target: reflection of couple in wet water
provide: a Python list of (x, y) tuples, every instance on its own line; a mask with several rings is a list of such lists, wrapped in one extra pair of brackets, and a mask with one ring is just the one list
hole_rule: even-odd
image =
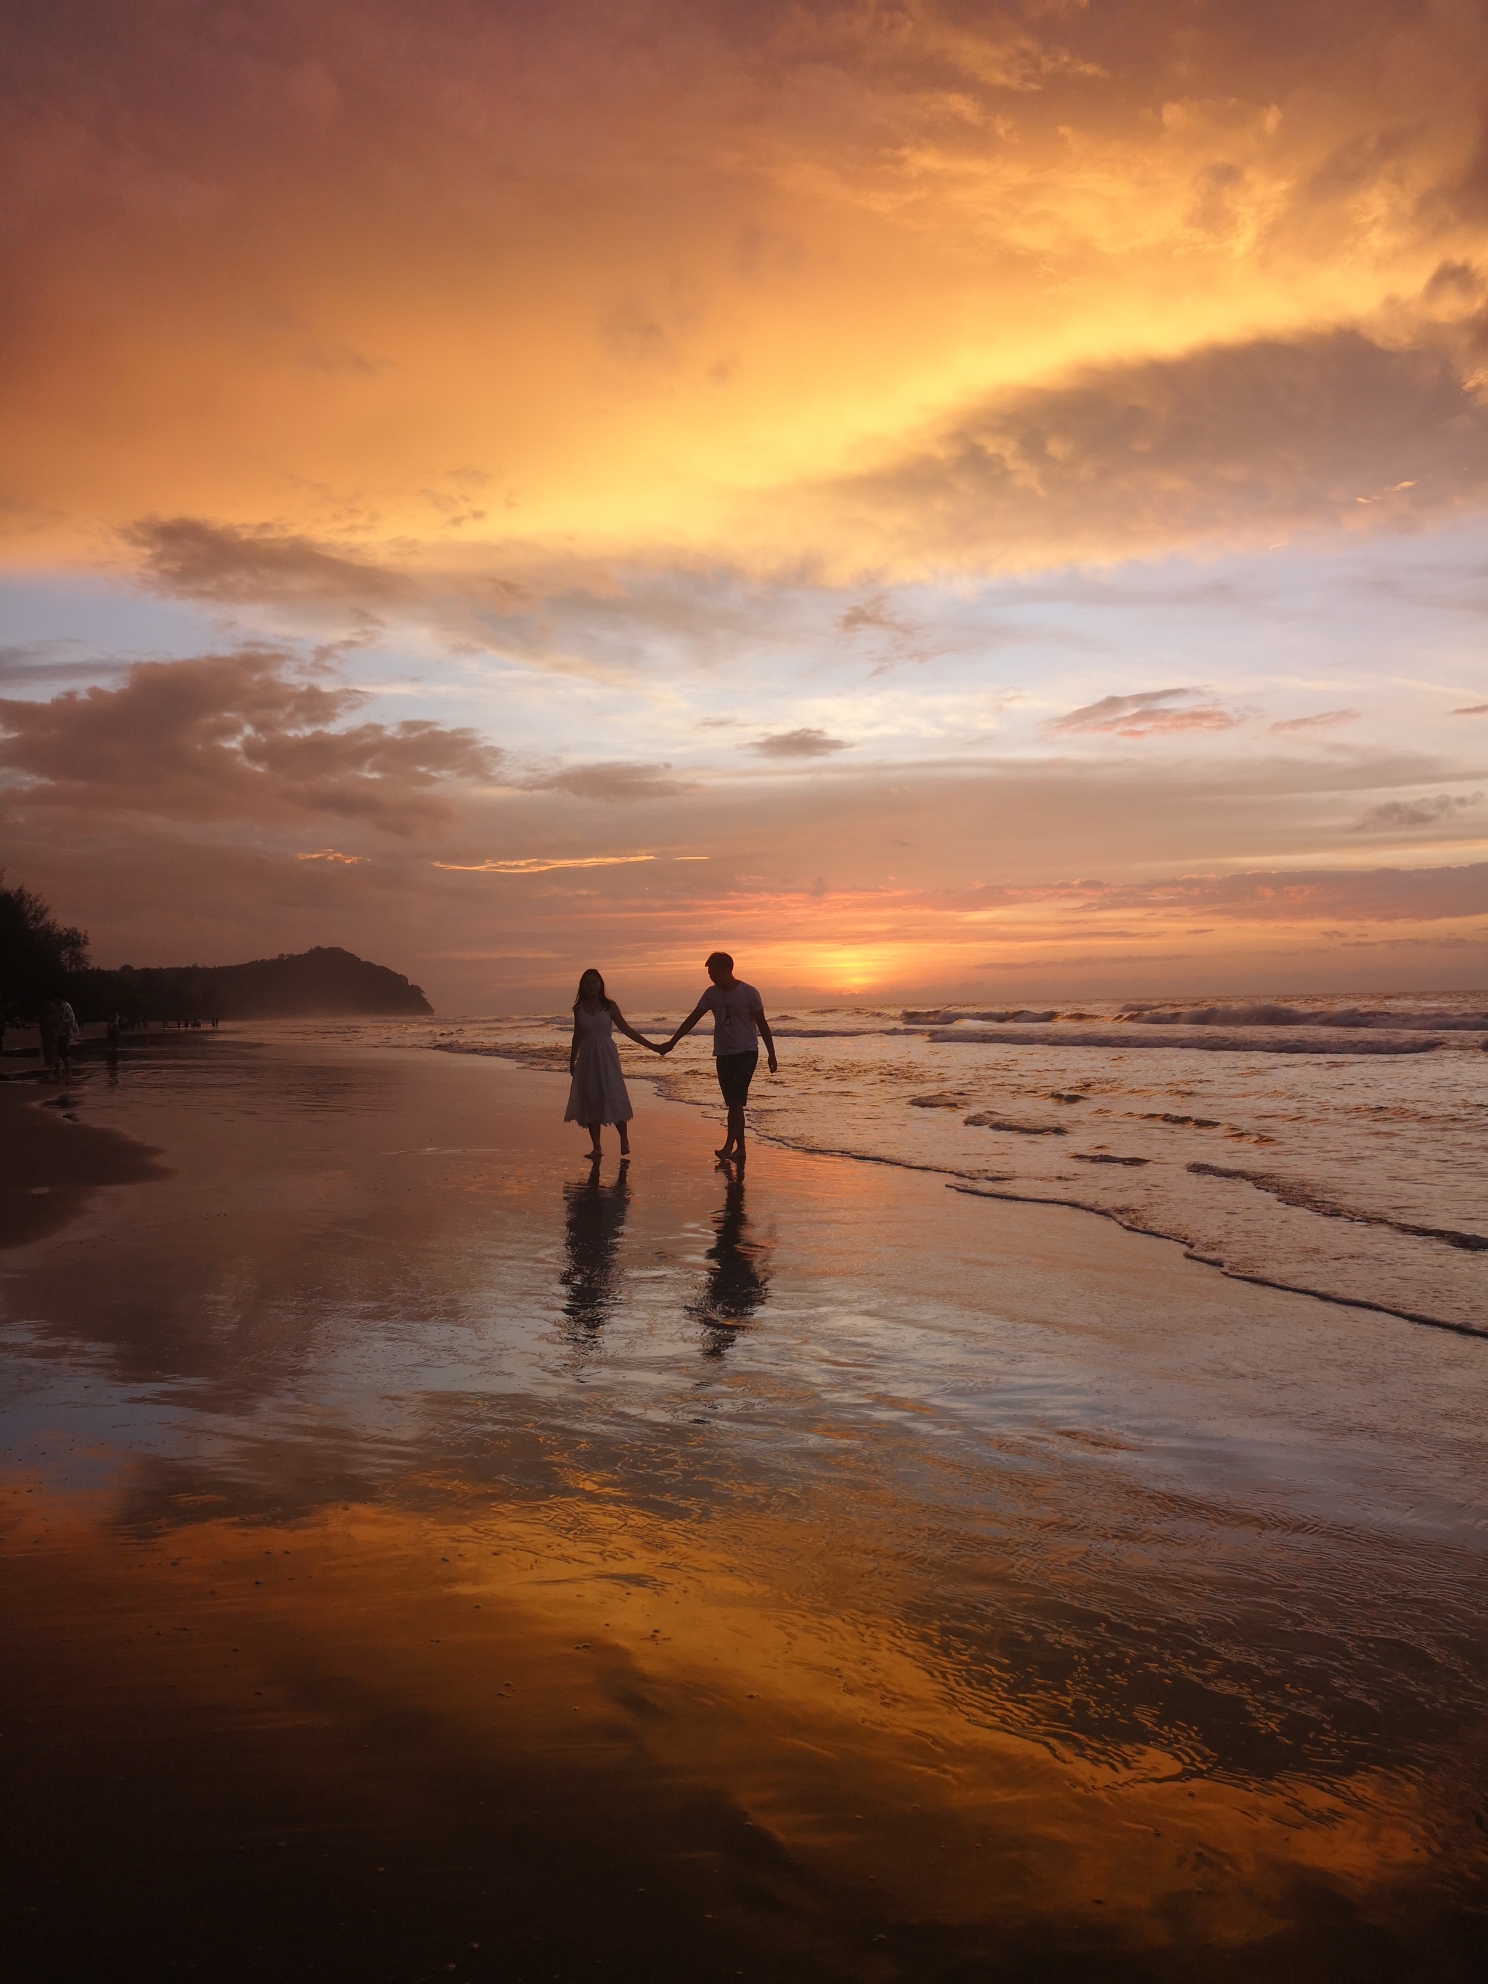
[[(565, 1267), (560, 1278), (564, 1291), (564, 1313), (577, 1330), (595, 1332), (609, 1320), (622, 1292), (618, 1253), (630, 1201), (629, 1168), (623, 1162), (613, 1184), (602, 1185), (598, 1170), (591, 1170), (585, 1182), (566, 1185)], [(687, 1312), (712, 1331), (728, 1333), (747, 1322), (764, 1302), (767, 1292), (762, 1249), (749, 1237), (742, 1169), (728, 1169), (723, 1207), (713, 1216), (714, 1241), (704, 1257), (710, 1264), (705, 1287)], [(715, 1348), (727, 1341), (726, 1334), (715, 1337)]]
[(758, 990), (735, 977), (730, 955), (715, 951), (704, 963), (712, 984), (666, 1043), (658, 1044), (628, 1025), (616, 1001), (607, 996), (602, 975), (595, 969), (584, 971), (573, 1008), (574, 1022), (569, 1061), (571, 1086), (565, 1121), (579, 1122), (590, 1131), (592, 1159), (601, 1157), (601, 1126), (614, 1125), (618, 1130), (622, 1158), (630, 1155), (628, 1126), (633, 1114), (613, 1037), (616, 1031), (663, 1057), (710, 1012), (714, 1023), (713, 1054), (727, 1115), (726, 1143), (716, 1153), (721, 1160), (745, 1161), (745, 1106), (758, 1059), (758, 1041), (764, 1039), (771, 1074), (779, 1070), (775, 1048)]

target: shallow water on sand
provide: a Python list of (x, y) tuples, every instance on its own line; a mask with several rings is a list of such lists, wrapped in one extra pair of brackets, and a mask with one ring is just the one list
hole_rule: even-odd
[[(758, 1132), (794, 1147), (941, 1170), (984, 1192), (1092, 1207), (1138, 1230), (1163, 1234), (1231, 1272), (1462, 1329), (1488, 1330), (1488, 1005), (1480, 994), (1352, 1002), (1320, 998), (1206, 1007), (1093, 1005), (1073, 1012), (898, 1011), (856, 1007), (783, 1013), (775, 1022), (783, 1060), (780, 1080), (758, 1077), (751, 1102)], [(561, 1014), (366, 1028), (365, 1037), (418, 1039), (450, 1050), (506, 1052), (530, 1065), (563, 1066), (569, 1023)], [(704, 1028), (663, 1064), (627, 1047), (627, 1067), (680, 1100), (716, 1107)], [(635, 1025), (664, 1039), (678, 1015), (630, 1014)]]
[(712, 1169), (703, 1117), (637, 1091), (636, 1162), (591, 1173), (562, 1114), (564, 1079), (494, 1059), (283, 1038), (139, 1042), (112, 1083), (90, 1066), (67, 1113), (159, 1147), (174, 1176), (99, 1193), (57, 1234), (0, 1257), (5, 1638), (23, 1723), (18, 1780), (32, 1818), (5, 1875), (34, 1976), (72, 1976), (95, 1945), (53, 1875), (69, 1864), (109, 1889), (101, 1952), (147, 1945), (183, 1975), (260, 1977), (269, 1962), (340, 1977), (1326, 1977), (1475, 1978), (1488, 1892), (1484, 1343), (1225, 1279), (1167, 1245), (1073, 1211), (969, 1199), (939, 1175), (761, 1146), (743, 1180)]

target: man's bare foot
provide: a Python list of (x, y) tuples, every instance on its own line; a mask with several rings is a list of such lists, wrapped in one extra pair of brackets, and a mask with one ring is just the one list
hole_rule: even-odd
[(734, 1146), (730, 1143), (715, 1150), (715, 1157), (725, 1161), (731, 1159), (734, 1153)]

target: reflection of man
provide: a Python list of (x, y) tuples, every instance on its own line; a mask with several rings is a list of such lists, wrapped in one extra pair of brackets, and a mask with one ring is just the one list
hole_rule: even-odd
[(732, 957), (716, 951), (704, 963), (713, 984), (660, 1051), (665, 1056), (707, 1013), (714, 1015), (713, 1047), (719, 1084), (728, 1113), (727, 1141), (716, 1153), (722, 1159), (736, 1157), (742, 1161), (745, 1154), (745, 1106), (758, 1059), (758, 1038), (765, 1040), (770, 1073), (778, 1072), (777, 1054), (758, 990), (734, 977)]
[(709, 1354), (718, 1355), (732, 1339), (729, 1333), (748, 1323), (767, 1299), (768, 1283), (765, 1272), (766, 1250), (748, 1235), (743, 1170), (726, 1172), (728, 1180), (723, 1207), (714, 1219), (715, 1244), (706, 1251), (710, 1267), (706, 1290), (691, 1312), (714, 1333), (706, 1344)]

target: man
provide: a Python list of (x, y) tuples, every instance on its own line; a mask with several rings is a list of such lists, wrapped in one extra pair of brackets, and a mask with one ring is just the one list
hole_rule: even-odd
[(745, 1158), (745, 1106), (758, 1059), (758, 1038), (764, 1037), (771, 1074), (779, 1070), (772, 1036), (757, 989), (735, 978), (731, 955), (715, 951), (704, 963), (713, 984), (659, 1052), (667, 1055), (707, 1012), (715, 1018), (713, 1047), (719, 1084), (728, 1113), (727, 1140), (716, 1154), (722, 1160)]

